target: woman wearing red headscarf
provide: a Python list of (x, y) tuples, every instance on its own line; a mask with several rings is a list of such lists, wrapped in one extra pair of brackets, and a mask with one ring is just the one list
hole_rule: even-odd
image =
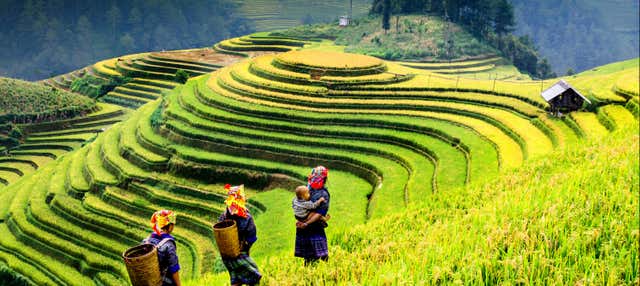
[(175, 212), (168, 210), (161, 210), (154, 213), (150, 220), (150, 224), (153, 231), (150, 236), (143, 240), (144, 243), (151, 243), (157, 247), (158, 257), (162, 278), (162, 286), (180, 286), (181, 284), (179, 273), (180, 268), (176, 248), (175, 238), (171, 234), (174, 228), (176, 221), (176, 216)]
[(260, 281), (262, 276), (256, 264), (249, 255), (249, 251), (252, 245), (257, 241), (256, 228), (254, 221), (246, 206), (246, 197), (244, 191), (243, 185), (233, 187), (227, 184), (225, 188), (228, 194), (228, 198), (224, 201), (227, 207), (225, 212), (219, 217), (219, 221), (228, 220), (234, 220), (236, 223), (241, 249), (240, 255), (235, 258), (221, 258), (230, 275), (230, 282), (232, 286), (241, 285), (257, 285)]
[(320, 204), (317, 208), (310, 213), (305, 221), (296, 221), (296, 228), (295, 256), (304, 258), (306, 265), (319, 260), (328, 261), (328, 249), (327, 238), (324, 229), (327, 224), (323, 224), (321, 218), (327, 215), (329, 209), (330, 195), (326, 187), (328, 171), (324, 166), (319, 166), (314, 168), (308, 178), (308, 187), (310, 191), (310, 200), (314, 202), (319, 200), (320, 198), (324, 198), (324, 202)]

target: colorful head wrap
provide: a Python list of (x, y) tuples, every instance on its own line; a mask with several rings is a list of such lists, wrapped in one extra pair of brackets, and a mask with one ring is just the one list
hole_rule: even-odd
[(245, 218), (247, 217), (246, 200), (244, 189), (244, 185), (232, 186), (226, 183), (225, 188), (227, 192), (228, 196), (225, 202), (229, 211), (231, 215), (236, 215)]
[(308, 177), (308, 183), (310, 188), (313, 189), (320, 189), (324, 187), (324, 184), (328, 175), (328, 169), (323, 166), (318, 166), (314, 168), (313, 167), (312, 171)]
[(150, 221), (152, 229), (157, 235), (161, 235), (161, 229), (166, 226), (170, 224), (175, 224), (176, 222), (176, 213), (172, 211), (168, 210), (161, 210), (156, 212), (152, 215), (152, 216)]

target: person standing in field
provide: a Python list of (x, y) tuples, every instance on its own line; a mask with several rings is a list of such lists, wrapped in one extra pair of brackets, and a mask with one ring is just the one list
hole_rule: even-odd
[(318, 166), (313, 168), (311, 173), (308, 177), (308, 188), (310, 191), (310, 201), (316, 202), (323, 198), (324, 202), (320, 203), (317, 207), (310, 212), (305, 220), (296, 222), (295, 256), (304, 259), (305, 266), (319, 260), (328, 261), (328, 249), (327, 238), (324, 229), (327, 224), (323, 224), (322, 217), (327, 215), (329, 209), (330, 195), (326, 188), (326, 184), (328, 175), (328, 170), (322, 166)]
[(253, 219), (246, 206), (246, 197), (244, 191), (243, 185), (231, 187), (228, 183), (225, 187), (229, 196), (225, 201), (227, 207), (224, 213), (220, 216), (218, 221), (230, 220), (234, 220), (237, 227), (241, 250), (239, 256), (235, 258), (227, 258), (223, 257), (222, 260), (230, 275), (230, 282), (232, 286), (247, 285), (257, 285), (260, 281), (262, 277), (257, 265), (252, 259), (249, 254), (251, 246), (257, 241), (257, 230)]
[(181, 286), (181, 283), (179, 274), (180, 266), (176, 250), (175, 238), (171, 234), (174, 228), (176, 221), (176, 216), (175, 212), (168, 210), (161, 210), (154, 213), (150, 219), (150, 223), (153, 230), (150, 236), (143, 240), (143, 243), (149, 243), (154, 245), (157, 247), (158, 259), (160, 265), (160, 269), (162, 277), (162, 286)]

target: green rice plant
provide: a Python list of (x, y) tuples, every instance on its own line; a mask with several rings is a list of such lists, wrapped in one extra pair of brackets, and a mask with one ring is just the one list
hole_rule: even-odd
[(458, 74), (469, 74), (487, 72), (493, 70), (496, 66), (492, 64), (490, 65), (473, 67), (454, 69), (440, 70), (434, 71), (434, 73), (443, 74), (457, 75)]
[(5, 122), (28, 123), (50, 121), (74, 117), (90, 111), (95, 108), (95, 101), (80, 95), (34, 83), (27, 82), (8, 78), (0, 78), (0, 121)]
[(12, 155), (11, 158), (17, 160), (21, 160), (27, 162), (31, 162), (37, 166), (39, 168), (44, 166), (48, 163), (52, 161), (52, 158), (45, 156), (28, 156)]
[(130, 88), (133, 86), (119, 86), (114, 89), (114, 91), (118, 92), (118, 93), (136, 97), (139, 97), (154, 100), (152, 99), (156, 99), (160, 96), (156, 93), (149, 92), (145, 91), (137, 90)]
[(89, 150), (86, 157), (84, 170), (85, 176), (90, 183), (93, 189), (102, 189), (109, 185), (116, 185), (119, 183), (119, 179), (113, 174), (104, 167), (103, 164), (101, 152), (102, 145), (104, 144), (104, 136), (98, 136), (94, 142), (89, 146)]
[(35, 266), (29, 261), (20, 255), (12, 252), (8, 250), (6, 251), (0, 246), (0, 260), (13, 271), (28, 279), (29, 282), (34, 283), (38, 285), (55, 284), (56, 282), (43, 273), (42, 269), (40, 269)]
[[(175, 57), (171, 52), (167, 53), (151, 53), (147, 56), (141, 59), (161, 62), (165, 65), (177, 67), (180, 67), (186, 64), (186, 65), (194, 68), (199, 67), (203, 67), (210, 68), (206, 71), (213, 71), (210, 69), (218, 69), (224, 66), (221, 64), (214, 64), (206, 62), (199, 61), (195, 61), (179, 57)], [(200, 50), (206, 51), (206, 48)]]
[[(293, 162), (300, 165), (310, 165), (321, 164), (328, 165), (333, 168), (346, 169), (352, 172), (363, 172), (358, 170), (363, 168), (365, 172), (372, 172), (385, 175), (385, 188), (377, 189), (373, 196), (387, 197), (384, 191), (399, 190), (407, 190), (405, 185), (408, 180), (407, 170), (393, 161), (373, 156), (351, 154), (360, 160), (354, 159), (350, 161), (345, 157), (339, 157), (335, 155), (329, 155), (338, 152), (333, 150), (329, 149), (324, 153), (315, 153), (317, 157), (312, 157), (313, 149), (300, 147), (296, 149), (305, 151), (291, 151), (273, 144), (273, 147), (269, 148), (263, 142), (261, 149), (248, 148), (241, 145), (237, 147), (237, 151), (231, 154), (239, 157), (243, 152), (249, 161), (253, 158), (266, 160), (270, 159), (282, 162)], [(370, 213), (377, 215), (384, 212), (383, 210), (389, 207), (388, 201), (382, 201), (378, 206), (375, 201), (371, 201)], [(228, 154), (233, 150), (227, 149), (222, 149)], [(240, 159), (236, 159), (234, 163), (239, 163)], [(267, 154), (271, 155), (268, 159), (265, 155)], [(201, 151), (203, 146), (198, 146)], [(180, 152), (178, 156), (184, 156)], [(193, 158), (185, 157), (188, 160)], [(214, 145), (219, 150), (219, 146)], [(370, 169), (376, 165), (375, 169)], [(366, 165), (361, 162), (367, 162)], [(380, 213), (376, 212), (380, 209)], [(363, 174), (360, 176), (367, 176)]]
[[(424, 156), (430, 160), (446, 162), (443, 166), (442, 172), (443, 176), (437, 178), (442, 181), (444, 187), (465, 181), (465, 158), (462, 152), (451, 147), (449, 142), (443, 142), (437, 139), (416, 133), (403, 132), (396, 130), (392, 132), (364, 126), (351, 127), (343, 126), (329, 126), (309, 128), (299, 127), (295, 128), (296, 124), (289, 124), (275, 120), (262, 120), (245, 116), (241, 117), (246, 121), (242, 125), (234, 124), (241, 119), (237, 114), (231, 116), (227, 112), (201, 105), (196, 107), (205, 118), (196, 117), (188, 111), (182, 109), (180, 105), (172, 104), (167, 109), (167, 115), (199, 128), (231, 135), (238, 135), (249, 138), (254, 137), (258, 140), (274, 140), (279, 142), (294, 143), (306, 146), (320, 146), (352, 149), (356, 146), (349, 147), (354, 139), (358, 139), (358, 148), (369, 147), (370, 150), (380, 149), (390, 151), (395, 154), (403, 153), (402, 149), (409, 147), (420, 155), (407, 155), (403, 161), (407, 162), (412, 157)], [(195, 84), (190, 82), (183, 90), (179, 97), (170, 97), (175, 102), (193, 98), (193, 92), (187, 90)], [(421, 163), (412, 163), (413, 168), (429, 165), (428, 161)], [(206, 136), (215, 140), (216, 135), (207, 131), (202, 131)], [(290, 134), (276, 135), (275, 131), (279, 133), (285, 132)], [(327, 142), (327, 138), (332, 138), (331, 143)], [(384, 146), (391, 143), (396, 146)], [(256, 127), (265, 131), (257, 131)], [(245, 126), (251, 126), (249, 131)], [(286, 125), (285, 129), (278, 128)], [(227, 124), (233, 124), (226, 128)], [(212, 118), (215, 122), (211, 122)]]
[(115, 125), (103, 134), (104, 141), (101, 147), (100, 154), (105, 168), (117, 176), (120, 181), (127, 179), (144, 180), (150, 177), (150, 173), (134, 165), (121, 156), (118, 148), (120, 135), (121, 125)]
[(171, 73), (154, 71), (150, 70), (147, 70), (134, 66), (133, 60), (129, 59), (127, 60), (123, 60), (116, 63), (116, 70), (126, 76), (131, 77), (138, 77), (158, 79), (167, 80), (174, 80), (175, 75)]
[(16, 173), (20, 175), (20, 177), (33, 172), (37, 169), (34, 167), (33, 163), (29, 162), (19, 161), (10, 161), (2, 160), (2, 158), (0, 158), (0, 170), (8, 171)]
[(259, 90), (251, 87), (243, 86), (232, 79), (224, 68), (218, 76), (218, 84), (229, 89), (233, 92), (239, 92), (244, 95), (251, 96), (263, 95), (263, 99), (268, 97), (271, 101), (276, 101), (286, 103), (291, 103), (314, 107), (351, 108), (348, 112), (359, 112), (353, 110), (357, 106), (363, 108), (382, 108), (375, 105), (386, 106), (391, 106), (391, 109), (405, 109), (422, 108), (432, 111), (437, 111), (457, 113), (468, 115), (487, 120), (491, 123), (501, 128), (515, 139), (521, 141), (521, 143), (531, 156), (537, 156), (543, 154), (551, 149), (551, 141), (539, 130), (526, 120), (503, 110), (445, 102), (433, 101), (435, 102), (405, 102), (401, 100), (390, 101), (378, 100), (332, 99), (305, 97), (269, 91)]
[(616, 93), (622, 94), (628, 97), (638, 97), (640, 93), (640, 84), (637, 79), (640, 78), (639, 70), (636, 67), (636, 69), (626, 73), (618, 78), (613, 88)]
[(601, 116), (606, 117), (611, 123), (613, 128), (607, 128), (611, 131), (618, 128), (624, 128), (627, 126), (631, 126), (637, 123), (637, 121), (631, 113), (624, 107), (620, 105), (609, 105), (598, 108), (598, 114), (599, 120)]
[(319, 69), (329, 76), (353, 76), (374, 74), (386, 71), (386, 67), (383, 61), (377, 58), (363, 55), (314, 50), (312, 51), (294, 51), (281, 54), (273, 58), (272, 64), (274, 67), (297, 72), (306, 73), (310, 71)]
[(168, 90), (167, 88), (166, 88), (155, 86), (139, 83), (126, 83), (128, 84), (122, 86), (132, 90), (141, 91), (147, 92), (155, 95), (155, 97), (159, 97), (164, 92)]
[(71, 143), (82, 143), (93, 138), (96, 134), (88, 133), (79, 133), (81, 134), (76, 134), (56, 136), (44, 137), (26, 138), (25, 143), (35, 144), (50, 143), (60, 142)]
[(0, 170), (0, 183), (7, 185), (11, 184), (17, 181), (21, 178), (21, 175), (15, 172), (10, 171)]
[(87, 277), (83, 275), (74, 268), (70, 266), (59, 263), (51, 257), (36, 251), (28, 247), (16, 239), (11, 233), (7, 225), (8, 224), (0, 224), (0, 231), (6, 234), (0, 240), (0, 247), (3, 252), (7, 252), (16, 257), (19, 257), (21, 261), (26, 262), (36, 267), (38, 271), (34, 273), (25, 273), (30, 279), (35, 279), (43, 273), (50, 279), (58, 283), (70, 285), (91, 285), (92, 281)]
[(82, 195), (90, 190), (90, 184), (85, 178), (83, 174), (85, 161), (89, 150), (89, 146), (87, 146), (71, 154), (70, 155), (72, 159), (68, 171), (66, 175), (65, 185), (67, 190), (80, 198), (82, 197)]
[[(11, 204), (10, 211), (10, 217), (6, 225), (8, 230), (0, 243), (12, 243), (12, 239), (16, 239), (24, 243), (26, 247), (24, 255), (30, 252), (41, 253), (35, 255), (51, 258), (54, 260), (49, 262), (51, 267), (62, 269), (67, 268), (66, 264), (74, 265), (77, 269), (73, 271), (66, 270), (68, 273), (57, 272), (56, 274), (62, 279), (74, 284), (89, 280), (79, 273), (80, 268), (80, 264), (73, 258), (82, 257), (88, 253), (82, 249), (46, 232), (41, 231), (35, 226), (27, 222), (27, 218), (25, 213), (25, 209), (33, 188), (21, 190), (20, 194), (16, 196)], [(89, 267), (85, 270), (89, 273), (96, 270)], [(100, 265), (100, 261), (93, 261), (89, 264)], [(88, 256), (83, 258), (89, 259), (99, 257), (97, 256)], [(32, 253), (29, 258), (36, 260)], [(42, 243), (46, 240), (46, 244)], [(36, 180), (35, 184), (38, 184)]]
[[(287, 251), (255, 257), (265, 278), (261, 283), (269, 285), (304, 283), (381, 285), (387, 284), (486, 283), (553, 283), (564, 284), (583, 283), (631, 285), (638, 282), (637, 268), (638, 236), (637, 228), (638, 188), (638, 139), (636, 127), (606, 138), (591, 140), (583, 146), (570, 146), (545, 158), (534, 159), (531, 163), (503, 177), (487, 183), (462, 189), (433, 201), (423, 201), (415, 207), (366, 224), (330, 234), (330, 260), (311, 268), (305, 267)], [(206, 275), (204, 279), (184, 283), (190, 285), (222, 283), (228, 279), (226, 273)], [(400, 230), (390, 235), (388, 230)]]
[(143, 197), (154, 204), (165, 206), (181, 212), (187, 213), (201, 217), (209, 221), (215, 220), (225, 209), (224, 205), (218, 201), (214, 202), (199, 199), (192, 196), (188, 196), (177, 194), (145, 184), (135, 183), (129, 184), (129, 190)]
[(95, 71), (97, 73), (108, 78), (111, 77), (116, 77), (123, 76), (122, 74), (118, 72), (113, 69), (108, 68), (107, 66), (115, 67), (116, 63), (118, 59), (114, 58), (115, 59), (110, 59), (101, 61), (93, 65), (92, 67)]
[(164, 67), (180, 70), (180, 69), (185, 70), (197, 72), (208, 73), (216, 70), (222, 66), (218, 65), (214, 65), (205, 63), (193, 62), (185, 60), (180, 60), (170, 59), (165, 57), (149, 55), (150, 56), (140, 58), (139, 61), (143, 62), (146, 64), (155, 66)]
[(544, 114), (537, 118), (537, 119), (548, 128), (555, 137), (557, 142), (555, 147), (561, 148), (565, 146), (570, 146), (578, 143), (578, 135), (570, 128), (569, 128), (565, 122), (558, 118), (550, 116), (549, 114)]
[(216, 46), (224, 50), (232, 51), (236, 52), (259, 51), (266, 51), (285, 52), (290, 51), (294, 49), (294, 47), (287, 46), (281, 45), (240, 45), (232, 42), (233, 38), (228, 40), (224, 40), (216, 44)]
[[(406, 81), (414, 76), (409, 74), (392, 73), (392, 69), (388, 74), (386, 69), (372, 74), (349, 76), (351, 75), (341, 76), (331, 75), (323, 76), (319, 79), (312, 79), (309, 72), (304, 72), (288, 70), (277, 67), (272, 64), (276, 58), (274, 55), (263, 55), (252, 60), (248, 70), (257, 75), (271, 80), (297, 84), (308, 85), (331, 86), (343, 85), (347, 86), (359, 84), (388, 84)], [(309, 54), (309, 51), (304, 52)]]
[[(217, 108), (209, 108), (198, 101), (206, 98), (210, 103), (214, 103), (222, 109), (233, 110), (234, 114), (242, 113), (243, 115), (233, 115), (233, 121), (243, 120), (248, 126), (254, 126), (257, 121), (255, 114), (269, 119), (267, 125), (275, 124), (276, 120), (282, 120), (294, 122), (306, 122), (310, 125), (314, 122), (325, 122), (329, 124), (352, 124), (360, 126), (373, 123), (377, 126), (387, 126), (387, 128), (415, 130), (419, 132), (424, 132), (447, 138), (447, 134), (440, 132), (433, 133), (437, 130), (445, 130), (449, 132), (458, 128), (432, 117), (426, 117), (425, 120), (416, 121), (414, 117), (355, 114), (341, 114), (305, 113), (292, 113), (288, 110), (269, 107), (233, 100), (227, 97), (214, 96), (213, 92), (207, 86), (207, 78), (198, 81), (198, 92), (193, 93), (187, 92), (182, 94), (180, 100), (190, 112), (197, 113), (209, 118), (218, 120), (225, 116), (225, 112), (219, 112)], [(490, 159), (493, 152), (487, 151), (486, 145), (471, 152), (479, 152), (471, 158), (479, 157), (477, 165), (472, 159), (471, 169), (474, 174), (478, 171), (487, 172), (486, 165), (479, 166), (496, 160)], [(303, 130), (294, 123), (278, 122), (278, 128), (284, 128), (292, 130)], [(466, 133), (459, 138), (471, 138), (477, 136)], [(474, 146), (479, 146), (480, 142), (472, 140)], [(327, 133), (333, 127), (328, 127)], [(203, 113), (205, 109), (210, 111)], [(194, 96), (199, 95), (200, 99)], [(314, 130), (319, 128), (314, 126)], [(456, 140), (452, 138), (448, 140)]]
[(636, 119), (639, 117), (640, 113), (640, 105), (638, 99), (638, 97), (635, 97), (631, 99), (625, 104), (625, 108), (626, 108), (633, 114)]
[[(483, 121), (472, 118), (467, 118), (461, 121), (460, 115), (446, 114), (435, 112), (413, 111), (395, 111), (385, 112), (378, 110), (371, 111), (362, 109), (352, 110), (344, 110), (336, 109), (331, 112), (369, 114), (373, 113), (378, 114), (386, 114), (422, 116), (436, 118), (454, 122), (471, 127), (480, 133), (490, 138), (494, 138), (493, 142), (497, 144), (502, 144), (509, 145), (509, 143), (514, 141), (509, 135), (504, 133), (504, 130), (494, 126), (479, 126), (478, 121)], [(217, 84), (218, 82), (216, 77), (213, 76), (209, 78), (207, 85), (214, 93), (249, 103), (255, 103), (272, 107), (277, 107), (305, 111), (322, 112), (326, 112), (326, 109), (311, 108), (307, 107), (290, 105), (240, 96), (234, 93), (221, 88)], [(507, 157), (501, 157), (511, 161), (506, 166), (517, 166), (521, 164), (522, 160), (520, 147), (516, 146), (505, 146), (502, 148), (509, 148), (506, 150)], [(495, 138), (496, 136), (503, 138)], [(515, 165), (511, 165), (512, 161)]]
[(149, 102), (148, 100), (137, 97), (132, 97), (122, 94), (118, 94), (113, 92), (101, 98), (103, 102), (121, 106), (126, 108), (135, 109)]
[(327, 87), (308, 85), (291, 84), (291, 83), (275, 81), (262, 78), (250, 72), (249, 69), (250, 62), (238, 63), (231, 72), (232, 77), (242, 83), (276, 91), (310, 95), (325, 95), (328, 91)]
[(145, 148), (138, 142), (136, 135), (136, 129), (138, 125), (138, 121), (141, 120), (142, 112), (136, 112), (129, 120), (124, 123), (122, 127), (119, 145), (120, 149), (123, 150), (123, 156), (139, 167), (150, 170), (163, 170), (168, 162), (168, 158)]
[(138, 78), (134, 78), (129, 84), (138, 84), (152, 86), (165, 89), (172, 89), (178, 85), (178, 83), (170, 81), (153, 79)]
[(340, 98), (365, 98), (365, 97), (385, 99), (400, 99), (433, 100), (457, 102), (466, 102), (509, 109), (518, 113), (531, 117), (536, 117), (544, 112), (540, 108), (515, 98), (490, 95), (471, 92), (447, 92), (447, 93), (428, 91), (366, 91), (360, 90), (356, 91), (342, 90), (330, 90), (329, 96)]
[(184, 77), (178, 78), (176, 73), (181, 70), (183, 71), (184, 75), (193, 76), (201, 75), (209, 71), (194, 70), (183, 68), (177, 68), (169, 66), (164, 65), (161, 63), (152, 63), (139, 59), (134, 59), (125, 63), (129, 66), (136, 69), (141, 71), (145, 71), (150, 73), (173, 74), (175, 77), (175, 81), (179, 83), (183, 83)]
[[(123, 245), (119, 244), (104, 237), (97, 236), (96, 234), (70, 223), (64, 217), (60, 217), (50, 210), (47, 203), (48, 197), (46, 187), (38, 187), (33, 190), (30, 199), (30, 203), (26, 211), (26, 216), (28, 221), (35, 226), (55, 236), (48, 239), (38, 234), (32, 236), (53, 245), (60, 244), (60, 250), (66, 250), (66, 254), (71, 255), (89, 264), (89, 266), (98, 269), (103, 269), (122, 277), (126, 277), (126, 272), (119, 261), (119, 255)], [(72, 250), (64, 248), (62, 241), (75, 245)], [(31, 227), (25, 224), (20, 226), (23, 231), (25, 226), (29, 228)], [(45, 174), (44, 182), (50, 179)], [(43, 176), (44, 172), (39, 173)], [(41, 185), (46, 186), (46, 183)]]
[[(201, 235), (193, 232), (181, 226), (178, 218), (174, 232), (171, 234), (176, 238), (177, 248), (177, 252), (181, 266), (181, 276), (187, 279), (198, 277), (208, 264), (202, 261), (208, 259), (213, 259), (214, 252), (212, 249), (214, 242), (209, 238), (205, 238)], [(148, 217), (130, 213), (123, 213), (122, 209), (108, 203), (92, 194), (88, 194), (84, 201), (84, 205), (88, 210), (97, 214), (111, 218), (146, 231), (147, 235), (151, 233), (151, 229), (148, 225), (148, 221), (152, 213), (148, 213)], [(180, 212), (177, 216), (180, 217)]]
[(590, 137), (599, 138), (604, 136), (608, 134), (607, 130), (600, 122), (595, 114), (588, 112), (574, 112), (569, 115), (571, 119), (575, 121), (578, 126), (584, 133), (586, 137)]
[(580, 76), (573, 78), (569, 78), (566, 80), (586, 96), (588, 96), (596, 101), (600, 104), (615, 103), (622, 103), (626, 101), (625, 98), (617, 94), (613, 91), (617, 79), (633, 70), (631, 69), (627, 69), (619, 72), (603, 75)]
[(485, 66), (495, 64), (503, 59), (499, 57), (489, 57), (485, 59), (469, 60), (462, 61), (442, 62), (411, 62), (405, 61), (393, 62), (409, 67), (422, 69), (429, 70), (445, 70), (467, 68)]

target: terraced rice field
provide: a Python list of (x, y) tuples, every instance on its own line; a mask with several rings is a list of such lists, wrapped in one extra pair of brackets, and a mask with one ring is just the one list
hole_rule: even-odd
[[(321, 51), (297, 51), (283, 54), (264, 54), (224, 68), (203, 64), (185, 63), (152, 54), (104, 64), (123, 74), (136, 74), (136, 78), (107, 96), (124, 100), (145, 99), (129, 107), (139, 107), (129, 118), (104, 131), (92, 143), (79, 147), (83, 132), (101, 128), (99, 123), (77, 122), (65, 131), (34, 131), (29, 138), (31, 146), (47, 146), (51, 152), (69, 146), (80, 150), (62, 155), (36, 173), (34, 165), (20, 160), (6, 161), (6, 170), (24, 170), (25, 176), (2, 190), (0, 202), (1, 228), (0, 258), (14, 270), (37, 284), (100, 285), (127, 284), (127, 277), (119, 256), (124, 249), (137, 243), (148, 234), (147, 218), (158, 208), (171, 208), (178, 212), (177, 234), (182, 279), (196, 279), (219, 265), (210, 225), (223, 209), (223, 183), (245, 184), (249, 190), (251, 212), (258, 218), (273, 205), (265, 189), (280, 188), (278, 192), (304, 182), (310, 166), (325, 165), (331, 170), (329, 186), (332, 192), (331, 228), (342, 229), (376, 219), (423, 199), (447, 195), (451, 190), (482, 181), (519, 166), (527, 159), (548, 155), (555, 147), (573, 145), (583, 136), (605, 136), (610, 129), (639, 123), (630, 111), (615, 101), (600, 107), (599, 113), (580, 112), (563, 119), (550, 118), (545, 111), (546, 103), (539, 98), (540, 82), (501, 82), (460, 79), (439, 75), (413, 75), (396, 73), (397, 65), (366, 57), (356, 62), (335, 60), (347, 56)], [(249, 52), (264, 50), (262, 46), (281, 45), (278, 38), (245, 44), (243, 40), (229, 40), (234, 47), (246, 45)], [(256, 250), (259, 256), (275, 253), (266, 249), (267, 244), (290, 254), (286, 241), (261, 241)], [(193, 77), (184, 84), (169, 83), (168, 77), (176, 68), (187, 68)], [(268, 239), (276, 236), (262, 225), (258, 226)], [(36, 157), (25, 150), (20, 158)]]
[(121, 108), (113, 105), (98, 103), (96, 111), (83, 117), (36, 124), (31, 124), (20, 126), (26, 134), (24, 141), (18, 146), (7, 151), (7, 155), (0, 157), (0, 184), (7, 185), (15, 182), (21, 177), (32, 173), (65, 154), (76, 149), (94, 139), (99, 133), (127, 117), (126, 112)]

